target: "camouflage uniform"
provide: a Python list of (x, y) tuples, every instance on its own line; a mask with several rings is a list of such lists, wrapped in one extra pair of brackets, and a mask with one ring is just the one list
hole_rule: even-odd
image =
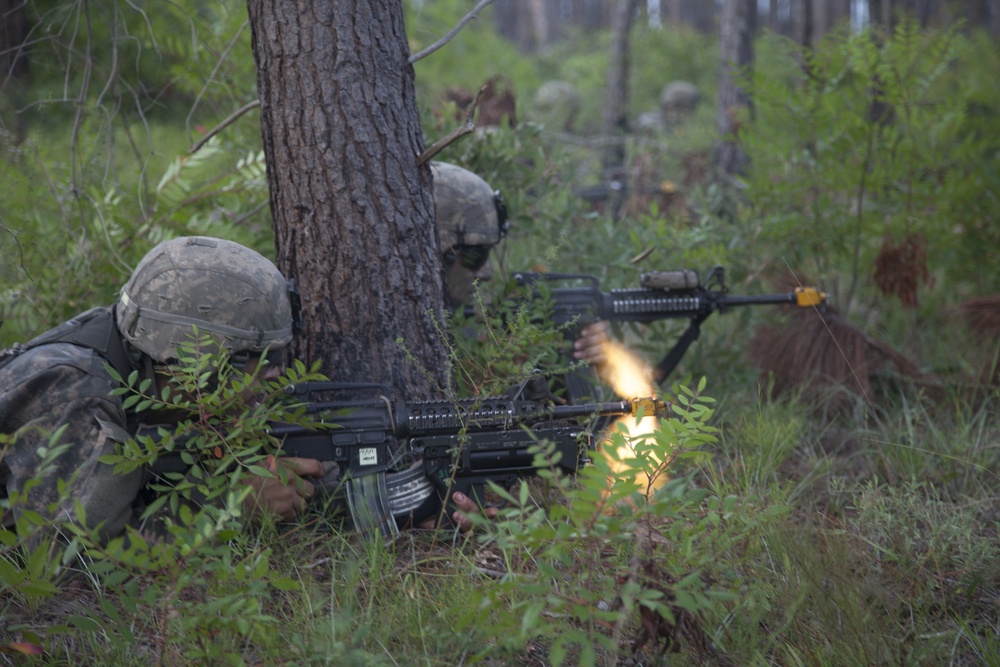
[[(37, 450), (49, 444), (50, 435), (66, 426), (57, 443), (69, 445), (40, 481), (12, 510), (31, 509), (48, 518), (61, 520), (73, 517), (74, 501), (79, 500), (86, 512), (86, 525), (92, 528), (102, 524), (101, 534), (105, 539), (121, 533), (133, 514), (133, 505), (144, 482), (144, 473), (138, 470), (126, 475), (116, 474), (112, 466), (98, 461), (99, 457), (116, 452), (116, 445), (134, 434), (119, 397), (109, 394), (117, 385), (105, 368), (107, 359), (94, 350), (70, 343), (50, 343), (27, 350), (0, 368), (0, 432), (10, 434), (24, 429), (0, 462), (0, 497), (23, 490), (26, 481), (36, 477), (40, 460)], [(11, 527), (14, 519), (9, 510), (4, 515), (4, 527)], [(66, 493), (60, 497), (58, 480), (67, 480)], [(48, 509), (55, 502), (55, 510)]]
[[(4, 527), (12, 526), (16, 513), (29, 508), (54, 521), (75, 520), (74, 505), (78, 500), (84, 508), (87, 528), (100, 527), (99, 539), (118, 536), (143, 507), (140, 493), (154, 472), (178, 469), (166, 456), (155, 463), (156, 471), (138, 470), (124, 475), (98, 460), (138, 432), (138, 418), (124, 410), (121, 398), (110, 393), (117, 385), (104, 365), (111, 364), (123, 378), (133, 367), (153, 378), (153, 363), (170, 364), (176, 359), (178, 346), (190, 337), (193, 326), (213, 336), (235, 361), (270, 349), (281, 350), (290, 342), (297, 325), (297, 295), (270, 261), (248, 248), (227, 240), (204, 237), (183, 237), (158, 244), (141, 261), (122, 290), (116, 309), (94, 309), (26, 344), (10, 359), (0, 361), (0, 433), (17, 435), (15, 442), (0, 457), (0, 498), (22, 491), (30, 480), (41, 480), (3, 516)], [(62, 426), (66, 429), (52, 446), (67, 445), (50, 469), (42, 470), (39, 451)]]

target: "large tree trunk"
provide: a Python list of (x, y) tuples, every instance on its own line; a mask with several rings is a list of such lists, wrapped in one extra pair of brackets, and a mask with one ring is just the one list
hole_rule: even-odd
[[(308, 361), (321, 359), (324, 371), (335, 381), (381, 381), (409, 399), (426, 398), (447, 381), (447, 353), (441, 334), (443, 318), (442, 273), (429, 168), (417, 166), (417, 158), (424, 148), (404, 27), (401, 0), (330, 0), (302, 3), (285, 0), (248, 0), (253, 49), (257, 64), (263, 143), (266, 154), (278, 267), (301, 288), (305, 331), (295, 344), (294, 355)], [(412, 353), (420, 367), (407, 361), (406, 349)]]
[(740, 124), (749, 117), (751, 100), (742, 80), (752, 66), (753, 49), (752, 44), (757, 4), (755, 0), (724, 0), (721, 21), (721, 66), (717, 113), (717, 130), (721, 138), (716, 142), (714, 160), (716, 171), (721, 176), (732, 176), (744, 173), (747, 163), (746, 155), (739, 141)]

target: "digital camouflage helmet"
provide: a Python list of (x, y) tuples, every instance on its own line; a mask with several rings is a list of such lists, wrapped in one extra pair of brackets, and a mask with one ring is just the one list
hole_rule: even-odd
[(297, 326), (297, 304), (294, 289), (272, 262), (253, 250), (232, 241), (194, 235), (160, 243), (145, 255), (122, 290), (117, 307), (117, 327), (124, 339), (156, 361), (167, 362), (176, 359), (179, 344), (190, 341), (194, 326), (202, 333), (210, 333), (231, 355), (260, 353), (266, 348), (281, 348), (289, 343)]
[(487, 248), (497, 244), (506, 234), (508, 225), (506, 208), (502, 196), (476, 174), (459, 166), (440, 162), (431, 162), (440, 241), (442, 253), (460, 247), (482, 246)]

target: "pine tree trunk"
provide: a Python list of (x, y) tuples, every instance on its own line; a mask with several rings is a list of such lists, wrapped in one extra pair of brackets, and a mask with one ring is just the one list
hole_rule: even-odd
[[(446, 383), (447, 351), (441, 332), (443, 313), (442, 268), (439, 255), (429, 168), (417, 166), (417, 158), (424, 148), (404, 27), (401, 0), (333, 0), (299, 3), (288, 0), (248, 0), (254, 54), (257, 64), (263, 143), (266, 154), (278, 268), (298, 283), (303, 303), (304, 331), (295, 344), (294, 354), (305, 361), (322, 360), (324, 372), (336, 381), (374, 381), (389, 385), (408, 400), (428, 397)], [(422, 368), (410, 363), (398, 338)]]

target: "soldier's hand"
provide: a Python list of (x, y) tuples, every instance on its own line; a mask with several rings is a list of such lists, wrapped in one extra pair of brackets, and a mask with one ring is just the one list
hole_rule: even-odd
[(308, 500), (315, 494), (315, 486), (309, 479), (320, 479), (324, 474), (323, 463), (313, 459), (290, 457), (276, 458), (268, 455), (265, 465), (269, 472), (274, 473), (272, 477), (252, 476), (246, 480), (252, 491), (244, 501), (251, 516), (258, 516), (265, 513), (273, 514), (284, 520), (292, 520), (304, 510)]
[(607, 362), (606, 345), (609, 340), (608, 331), (608, 325), (606, 321), (598, 321), (588, 325), (581, 330), (580, 335), (574, 343), (574, 359), (587, 361), (591, 365), (600, 367)]
[[(452, 501), (457, 509), (452, 513), (451, 518), (452, 522), (459, 528), (460, 532), (465, 533), (469, 532), (473, 527), (473, 523), (467, 516), (477, 513), (482, 513), (490, 519), (496, 518), (498, 511), (497, 507), (480, 508), (473, 499), (460, 492), (455, 492), (452, 496)], [(429, 529), (435, 528), (437, 524), (437, 517), (426, 520), (419, 525), (420, 528)]]
[(452, 513), (451, 518), (454, 524), (457, 525), (462, 533), (467, 533), (474, 527), (468, 516), (475, 513), (481, 513), (491, 519), (495, 519), (499, 510), (495, 507), (481, 508), (475, 501), (464, 494), (460, 492), (455, 492), (452, 496), (452, 500), (457, 509)]

